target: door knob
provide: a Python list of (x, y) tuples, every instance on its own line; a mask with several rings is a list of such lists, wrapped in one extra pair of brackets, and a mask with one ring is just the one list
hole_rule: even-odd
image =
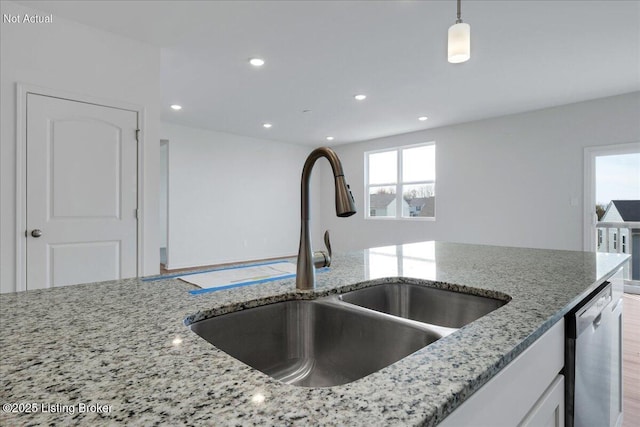
[(37, 238), (41, 237), (42, 235), (42, 231), (39, 229), (34, 229), (31, 233), (32, 237)]

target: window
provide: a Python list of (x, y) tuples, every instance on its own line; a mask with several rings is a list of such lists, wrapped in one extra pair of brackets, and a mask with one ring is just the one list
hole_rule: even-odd
[(622, 237), (622, 252), (625, 253), (626, 253), (626, 236), (624, 235), (620, 236)]
[(617, 248), (617, 235), (615, 232), (613, 235), (613, 249), (616, 250)]
[(424, 144), (400, 147), (387, 150), (370, 152), (365, 153), (366, 212), (368, 218), (412, 218), (435, 219), (435, 143)]

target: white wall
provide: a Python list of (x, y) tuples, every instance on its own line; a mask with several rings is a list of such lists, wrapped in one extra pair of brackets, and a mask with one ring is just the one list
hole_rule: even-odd
[[(15, 290), (16, 272), (16, 164), (16, 82), (24, 83), (89, 96), (139, 105), (145, 107), (144, 158), (145, 185), (143, 209), (144, 220), (143, 241), (144, 256), (143, 275), (157, 274), (159, 268), (158, 233), (158, 165), (160, 89), (159, 81), (160, 54), (159, 49), (128, 39), (62, 19), (54, 15), (52, 24), (1, 24), (0, 50), (2, 55), (0, 70), (1, 109), (0, 122), (0, 216), (0, 292), (10, 292)], [(22, 14), (27, 13), (32, 14), (37, 11), (3, 0), (0, 4), (1, 13)]]
[(172, 269), (185, 267), (295, 255), (298, 249), (300, 222), (300, 177), (305, 158), (311, 149), (307, 147), (228, 134), (163, 122), (161, 137), (169, 140), (169, 211), (168, 268)]
[[(640, 141), (640, 92), (629, 94), (490, 119), (335, 147), (343, 163), (346, 178), (351, 185), (359, 210), (355, 217), (340, 219), (326, 207), (333, 198), (333, 189), (325, 188), (322, 195), (325, 208), (320, 211), (324, 224), (333, 229), (334, 250), (341, 250), (417, 241), (426, 239), (525, 247), (582, 250), (583, 204), (583, 147)], [(436, 141), (436, 221), (396, 221), (364, 219), (364, 151), (431, 141)], [(329, 174), (327, 168), (323, 168), (323, 174)]]

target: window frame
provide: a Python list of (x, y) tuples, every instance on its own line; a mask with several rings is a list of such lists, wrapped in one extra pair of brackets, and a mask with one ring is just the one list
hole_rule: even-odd
[[(437, 206), (434, 206), (434, 217), (407, 216), (403, 216), (402, 211), (402, 187), (413, 185), (433, 185), (435, 190), (437, 179), (437, 166), (436, 168), (434, 180), (414, 181), (402, 181), (403, 169), (403, 161), (402, 157), (403, 150), (428, 146), (433, 146), (436, 151), (436, 141), (398, 146), (368, 151), (364, 152), (364, 220), (387, 220), (400, 221), (404, 220), (413, 221), (436, 221), (437, 213)], [(396, 182), (392, 183), (385, 183), (369, 184), (369, 157), (373, 154), (384, 153), (387, 152), (396, 152)], [(395, 187), (396, 193), (396, 211), (394, 216), (371, 216), (370, 205), (370, 187)], [(437, 162), (437, 154), (435, 154), (434, 162)]]

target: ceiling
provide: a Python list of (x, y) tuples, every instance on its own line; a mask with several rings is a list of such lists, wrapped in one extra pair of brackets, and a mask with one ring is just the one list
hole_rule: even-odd
[[(446, 33), (456, 16), (456, 1), (393, 1), (17, 1), (58, 16), (161, 47), (162, 120), (247, 136), (316, 146), (326, 144), (325, 136), (334, 136), (331, 146), (640, 90), (640, 1), (500, 1), (462, 0), (462, 19), (471, 25), (472, 57), (464, 64), (449, 64), (446, 59)], [(247, 64), (250, 57), (262, 57), (267, 63), (259, 69)], [(176, 113), (168, 106), (177, 102), (184, 108)], [(354, 94), (367, 94), (365, 101), (354, 101)], [(269, 130), (261, 126), (266, 122), (274, 124)], [(430, 119), (418, 122), (419, 115)]]

